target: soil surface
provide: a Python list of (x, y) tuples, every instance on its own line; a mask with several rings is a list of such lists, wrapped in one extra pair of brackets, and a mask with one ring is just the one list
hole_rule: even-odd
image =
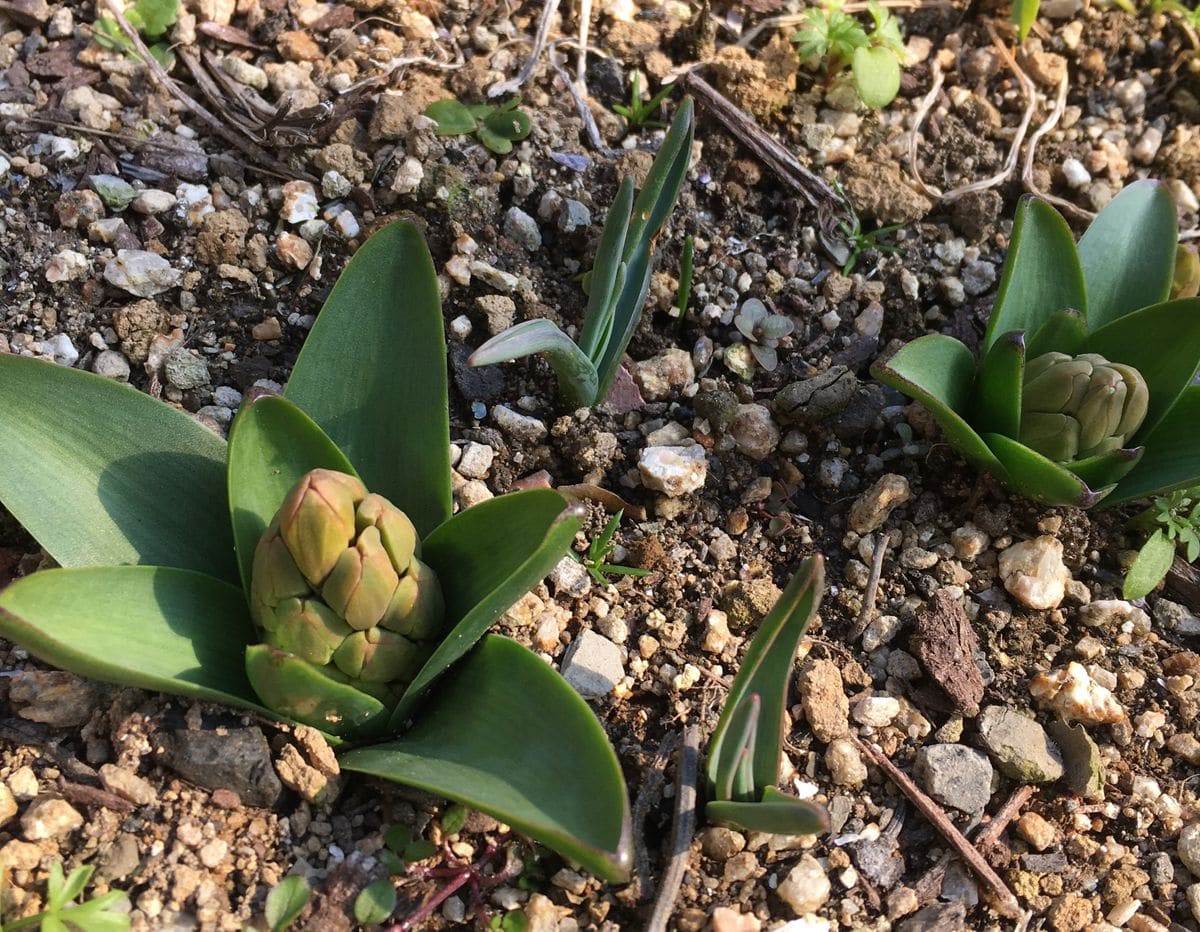
[[(1200, 209), (1200, 70), (1187, 32), (1171, 17), (1050, 1), (1016, 58), (1006, 9), (989, 2), (897, 8), (909, 53), (899, 98), (883, 111), (860, 110), (850, 86), (801, 68), (778, 17), (794, 3), (596, 2), (585, 77), (594, 138), (565, 82), (576, 70), (577, 4), (555, 16), (522, 95), (533, 133), (505, 157), (467, 137), (438, 137), (422, 109), (447, 95), (475, 103), (527, 62), (543, 4), (455, 0), (190, 0), (168, 38), (176, 53), (168, 87), (144, 63), (91, 41), (97, 9), (78, 2), (3, 0), (0, 5), (0, 351), (39, 356), (131, 383), (224, 432), (246, 392), (280, 389), (344, 261), (374, 228), (403, 213), (418, 218), (441, 275), (451, 371), (457, 508), (530, 484), (598, 486), (579, 551), (602, 529), (615, 502), (626, 507), (612, 562), (650, 571), (598, 584), (570, 560), (516, 605), (498, 627), (556, 664), (586, 631), (612, 647), (608, 691), (590, 701), (616, 749), (641, 813), (635, 834), (645, 874), (628, 887), (605, 886), (477, 813), (450, 836), (443, 801), (342, 773), (319, 737), (213, 706), (83, 680), (38, 664), (21, 648), (0, 642), (0, 856), (5, 920), (39, 911), (51, 864), (96, 866), (92, 892), (126, 890), (133, 929), (262, 929), (265, 894), (289, 872), (307, 876), (317, 894), (297, 928), (351, 929), (354, 896), (386, 872), (379, 858), (387, 828), (401, 825), (438, 849), (397, 881), (400, 920), (439, 888), (422, 870), (496, 846), (525, 863), (519, 877), (488, 893), (491, 914), (523, 914), (530, 930), (643, 929), (668, 859), (677, 737), (691, 722), (710, 732), (745, 644), (805, 554), (825, 554), (828, 592), (795, 666), (782, 786), (828, 806), (833, 826), (824, 836), (764, 835), (700, 826), (669, 925), (682, 930), (1172, 929), (1200, 929), (1200, 849), (1196, 773), (1200, 758), (1200, 604), (1165, 590), (1136, 605), (1119, 600), (1131, 512), (1041, 508), (1010, 494), (960, 460), (921, 409), (869, 379), (868, 366), (896, 343), (935, 330), (978, 344), (996, 289), (1017, 199), (1030, 190), (1058, 198), (1075, 227), (1137, 177), (1167, 180), (1187, 232)], [(867, 230), (898, 223), (843, 271), (845, 207), (758, 159), (741, 130), (700, 107), (691, 171), (665, 233), (645, 314), (629, 351), (625, 391), (593, 411), (564, 412), (544, 360), (471, 371), (468, 351), (514, 322), (543, 316), (577, 329), (600, 224), (622, 175), (643, 176), (663, 133), (616, 116), (635, 68), (652, 84), (691, 70), (830, 186), (838, 182)], [(1018, 804), (980, 850), (1021, 906), (1013, 918), (857, 741), (874, 744), (972, 838), (1013, 798)], [(732, 319), (749, 297), (793, 321), (772, 372), (755, 363)], [(49, 563), (35, 543), (0, 509), (0, 585)], [(664, 482), (648, 449), (700, 446), (684, 488)], [(673, 313), (684, 235), (695, 237), (695, 278), (685, 319)], [(469, 924), (470, 897), (453, 895), (423, 925), (434, 930)], [(872, 561), (884, 547), (879, 586), (868, 595)]]

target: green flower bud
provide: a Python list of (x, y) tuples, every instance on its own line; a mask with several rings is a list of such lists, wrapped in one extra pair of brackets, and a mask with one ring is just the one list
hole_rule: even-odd
[(419, 540), (410, 519), (382, 496), (370, 494), (357, 478), (320, 468), (305, 475), (291, 491), (256, 547), (251, 580), (251, 612), (265, 643), (320, 668), (330, 679), (355, 686), (387, 703), (397, 698), (419, 669), (442, 631), (444, 604), (436, 574), (419, 560)]
[(1020, 442), (1056, 462), (1070, 462), (1123, 448), (1145, 419), (1149, 398), (1145, 380), (1134, 367), (1109, 361), (1096, 353), (1073, 356), (1051, 351), (1028, 362), (1024, 369)]

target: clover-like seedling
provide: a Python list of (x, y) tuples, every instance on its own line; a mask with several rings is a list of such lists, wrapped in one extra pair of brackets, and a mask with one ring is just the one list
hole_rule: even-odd
[[(123, 12), (128, 24), (147, 40), (152, 40), (147, 45), (149, 52), (163, 68), (169, 70), (174, 62), (174, 53), (167, 42), (159, 41), (176, 22), (179, 14), (179, 0), (139, 0)], [(120, 52), (130, 58), (138, 58), (137, 49), (115, 18), (106, 14), (97, 17), (93, 26), (93, 38), (101, 47)]]
[(1189, 489), (1177, 490), (1166, 496), (1156, 497), (1150, 507), (1132, 520), (1133, 525), (1150, 532), (1126, 574), (1123, 587), (1123, 596), (1127, 599), (1143, 598), (1153, 590), (1169, 571), (1174, 561), (1177, 549), (1182, 550), (1188, 563), (1194, 563), (1200, 556), (1200, 486)]
[(520, 108), (521, 98), (517, 96), (500, 105), (485, 103), (466, 105), (453, 98), (446, 99), (431, 103), (423, 114), (436, 122), (436, 135), (449, 136), (475, 134), (483, 145), (497, 155), (505, 155), (511, 152), (515, 143), (528, 137), (532, 128), (531, 118)]
[(730, 689), (709, 746), (706, 768), (707, 798), (705, 817), (711, 823), (728, 825), (744, 830), (788, 834), (815, 834), (829, 829), (829, 818), (823, 808), (778, 791), (778, 782), (788, 691), (792, 679), (795, 655), (809, 623), (819, 607), (824, 585), (824, 562), (820, 555), (805, 559), (754, 636)]
[(395, 780), (488, 813), (611, 880), (626, 878), (630, 861), (628, 799), (617, 759), (592, 711), (560, 675), (517, 641), (484, 634), (511, 604), (559, 563), (581, 525), (581, 509), (550, 489), (512, 492), (452, 515), (446, 349), (436, 272), (417, 227), (403, 221), (384, 228), (361, 246), (338, 280), (307, 339), (283, 396), (258, 397), (242, 405), (226, 441), (170, 405), (92, 374), (14, 355), (0, 355), (0, 500), (62, 567), (19, 578), (0, 593), (0, 634), (44, 661), (85, 676), (247, 708), (265, 716), (317, 727), (342, 747), (341, 768)]
[(1019, 204), (995, 302), (980, 350), (980, 363), (962, 342), (939, 333), (922, 336), (871, 368), (875, 377), (921, 402), (937, 420), (949, 441), (965, 455), (1021, 494), (1048, 504), (1086, 507), (1115, 504), (1196, 484), (1200, 477), (1200, 385), (1192, 384), (1200, 364), (1200, 298), (1170, 300), (1177, 246), (1177, 219), (1173, 200), (1160, 182), (1138, 181), (1124, 189), (1103, 209), (1076, 245), (1065, 219), (1047, 203), (1031, 196)]
[(675, 204), (690, 162), (694, 129), (692, 100), (686, 98), (680, 106), (635, 202), (633, 178), (623, 178), (602, 229), (594, 265), (588, 277), (588, 304), (577, 343), (552, 322), (543, 318), (518, 323), (484, 343), (467, 359), (471, 366), (491, 365), (544, 352), (557, 376), (561, 395), (571, 408), (590, 407), (604, 400), (642, 314), (654, 265), (653, 243)]
[(905, 58), (905, 49), (897, 21), (887, 8), (875, 0), (870, 0), (867, 8), (875, 24), (869, 33), (853, 15), (845, 12), (841, 0), (829, 0), (822, 6), (809, 7), (804, 14), (804, 23), (792, 39), (801, 60), (821, 69), (828, 82), (848, 67), (858, 94), (865, 106), (876, 108), (886, 107), (895, 98), (900, 86), (900, 70)]
[(777, 346), (782, 338), (793, 332), (794, 322), (786, 316), (771, 313), (762, 301), (756, 298), (749, 298), (743, 304), (741, 310), (734, 318), (734, 325), (746, 340), (750, 352), (761, 367), (767, 371), (773, 371), (778, 365)]

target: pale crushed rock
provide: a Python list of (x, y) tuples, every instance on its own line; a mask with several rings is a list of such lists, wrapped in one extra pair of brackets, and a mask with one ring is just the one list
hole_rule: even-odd
[(632, 375), (646, 401), (661, 401), (670, 398), (672, 394), (683, 389), (694, 380), (695, 372), (690, 353), (678, 348), (673, 348), (663, 353), (646, 360), (635, 363)]
[(702, 488), (707, 477), (708, 466), (704, 449), (698, 445), (686, 446), (662, 446), (645, 448), (640, 455), (638, 467), (644, 485), (651, 490), (662, 492), (670, 497), (678, 497)]
[(817, 660), (807, 665), (800, 675), (798, 684), (802, 699), (802, 708), (815, 736), (821, 741), (829, 742), (848, 733), (850, 729), (849, 720), (849, 702), (845, 694), (841, 672), (836, 664), (828, 660)]
[(1096, 682), (1082, 665), (1072, 661), (1068, 666), (1034, 676), (1029, 685), (1030, 694), (1044, 707), (1060, 714), (1068, 721), (1078, 721), (1090, 724), (1111, 724), (1124, 720), (1126, 716), (1125, 708), (1118, 702), (1109, 689)]
[(52, 797), (42, 797), (32, 802), (20, 819), (23, 836), (29, 841), (37, 841), (65, 836), (81, 827), (83, 823), (83, 816), (65, 800)]
[(786, 878), (779, 886), (776, 892), (781, 900), (786, 903), (796, 916), (802, 916), (814, 912), (822, 907), (828, 900), (832, 891), (832, 887), (824, 868), (811, 854), (805, 854), (789, 872)]
[(879, 528), (886, 522), (894, 508), (907, 502), (911, 496), (909, 482), (905, 477), (889, 473), (881, 477), (855, 501), (849, 512), (848, 523), (850, 529), (860, 534), (866, 534)]
[(1071, 576), (1062, 559), (1063, 544), (1052, 536), (1043, 535), (1034, 539), (1014, 544), (1002, 551), (999, 557), (999, 572), (1006, 590), (1026, 607), (1041, 610), (1057, 608), (1065, 596), (1065, 586)]

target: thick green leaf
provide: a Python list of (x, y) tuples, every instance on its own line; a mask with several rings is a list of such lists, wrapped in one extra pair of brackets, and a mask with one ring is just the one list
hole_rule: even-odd
[(705, 806), (705, 818), (708, 823), (733, 827), (740, 830), (793, 835), (814, 835), (828, 831), (830, 823), (828, 813), (819, 806), (776, 792), (771, 798), (756, 802), (710, 801)]
[(531, 120), (526, 112), (516, 109), (502, 109), (489, 114), (484, 121), (484, 126), (494, 135), (510, 142), (520, 141), (528, 137), (531, 130)]
[(872, 108), (883, 108), (892, 102), (900, 89), (900, 63), (895, 52), (885, 46), (873, 46), (854, 49), (851, 63), (853, 79), (860, 98), (865, 105)]
[(1126, 599), (1140, 599), (1149, 594), (1167, 574), (1174, 560), (1176, 546), (1161, 529), (1156, 531), (1148, 538), (1139, 551), (1124, 580), (1122, 596)]
[(599, 374), (599, 398), (605, 397), (620, 365), (621, 359), (639, 322), (648, 291), (653, 267), (653, 242), (676, 203), (690, 164), (694, 131), (693, 102), (688, 97), (681, 104), (634, 204), (624, 243), (625, 276), (613, 305), (610, 336), (602, 342), (602, 355), (596, 367)]
[(970, 406), (972, 389), (975, 379), (975, 363), (970, 351), (959, 341), (941, 334), (928, 334), (907, 344), (891, 357), (872, 366), (871, 373), (876, 379), (914, 398), (927, 408), (942, 428), (951, 444), (967, 457), (1002, 479), (1006, 478), (1004, 467), (964, 417)]
[(343, 769), (367, 773), (418, 788), (485, 812), (579, 863), (602, 879), (620, 883), (628, 878), (631, 858), (631, 830), (629, 804), (621, 768), (599, 722), (581, 697), (551, 667), (527, 649), (506, 638), (490, 635), (439, 682), (412, 728), (392, 742), (346, 752), (339, 758)]
[(1015, 330), (1034, 334), (1055, 313), (1070, 308), (1078, 309), (1087, 316), (1088, 302), (1083, 273), (1072, 233), (1063, 217), (1046, 202), (1027, 195), (1019, 204), (997, 294), (983, 344), (985, 350), (1002, 334)]
[(371, 883), (359, 893), (355, 900), (354, 907), (355, 920), (361, 925), (368, 926), (384, 922), (396, 908), (397, 894), (395, 886), (390, 878), (382, 878)]
[(988, 349), (981, 363), (974, 392), (972, 424), (975, 430), (1000, 433), (1010, 436), (1017, 436), (1020, 428), (1022, 383), (1026, 356), (1024, 334), (1015, 330), (1004, 335)]
[(431, 103), (424, 111), (425, 116), (435, 121), (437, 126), (435, 131), (437, 135), (460, 135), (474, 132), (477, 127), (476, 119), (469, 108), (456, 99), (450, 98)]
[(1200, 386), (1193, 385), (1188, 387), (1151, 433), (1141, 439), (1147, 451), (1134, 469), (1118, 484), (1117, 488), (1104, 503), (1104, 507), (1193, 485), (1200, 481), (1200, 420)]
[(1079, 241), (1078, 250), (1086, 281), (1088, 296), (1087, 320), (1089, 331), (1095, 331), (1131, 312), (1167, 300), (1172, 283), (1177, 241), (1177, 215), (1173, 199), (1162, 182), (1142, 179), (1128, 185), (1102, 209)]
[(232, 704), (276, 716), (261, 705), (244, 673), (242, 655), (254, 632), (241, 589), (195, 571), (161, 567), (116, 566), (41, 571), (16, 581), (0, 592), (0, 636), (23, 646), (41, 660), (74, 673), (109, 682)]
[(312, 469), (323, 468), (356, 475), (351, 464), (319, 427), (293, 403), (281, 397), (260, 397), (242, 408), (230, 430), (228, 453), (228, 477), (229, 507), (244, 589), (248, 592), (255, 547), (288, 493), (301, 477)]
[(1017, 26), (1019, 38), (1022, 42), (1026, 38), (1036, 18), (1040, 4), (1040, 0), (1012, 0), (1011, 21)]
[(299, 355), (285, 394), (314, 419), (350, 460), (369, 489), (384, 496), (409, 516), (422, 537), (447, 519), (451, 512), (446, 354), (438, 287), (432, 260), (417, 228), (410, 221), (399, 221), (378, 231), (358, 250), (337, 281)]
[(340, 738), (364, 738), (377, 736), (383, 733), (389, 721), (389, 710), (382, 702), (347, 683), (328, 675), (326, 670), (315, 666), (293, 655), (264, 644), (256, 644), (246, 648), (243, 661), (246, 676), (263, 703), (273, 710), (273, 714), (306, 724)]
[(1086, 323), (1081, 313), (1071, 308), (1053, 314), (1027, 341), (1026, 360), (1032, 360), (1051, 351), (1061, 352), (1073, 356), (1083, 352), (1087, 337)]
[(544, 489), (511, 493), (473, 506), (440, 527), (423, 542), (422, 559), (438, 574), (446, 604), (446, 623), (451, 629), (404, 694), (391, 719), (391, 729), (398, 729), (412, 714), (427, 688), (452, 664), (461, 658), (516, 600), (547, 575), (564, 556), (582, 522), (583, 510), (578, 504), (570, 504), (556, 492)]
[(605, 344), (611, 333), (614, 297), (620, 292), (624, 282), (624, 248), (631, 217), (634, 193), (634, 179), (626, 175), (620, 183), (615, 198), (607, 213), (589, 280), (589, 298), (578, 346), (590, 359), (597, 360), (602, 357)]
[(1094, 491), (1079, 477), (1063, 466), (1004, 435), (988, 433), (982, 436), (1005, 467), (1008, 477), (1008, 483), (1013, 490), (1033, 500), (1050, 505), (1064, 505), (1086, 508), (1094, 506), (1112, 486)]
[(1121, 449), (1065, 464), (1067, 468), (1081, 479), (1091, 488), (1099, 488), (1115, 484), (1135, 467), (1144, 454), (1145, 447)]
[(513, 147), (512, 141), (495, 133), (486, 125), (480, 125), (476, 131), (479, 139), (488, 150), (499, 155), (506, 155), (512, 151)]
[(597, 402), (597, 374), (594, 364), (576, 344), (551, 321), (541, 318), (518, 324), (491, 338), (472, 353), (468, 360), (470, 366), (483, 366), (512, 360), (544, 352), (556, 373), (561, 393), (573, 408), (590, 407)]
[(1146, 381), (1149, 392), (1149, 405), (1143, 425), (1133, 438), (1142, 443), (1195, 377), (1200, 364), (1200, 297), (1159, 303), (1127, 314), (1091, 333), (1087, 345), (1088, 351), (1137, 368)]
[(824, 564), (821, 555), (804, 560), (773, 608), (763, 620), (749, 647), (731, 687), (710, 743), (707, 767), (709, 797), (715, 796), (718, 788), (729, 785), (729, 775), (738, 766), (738, 756), (746, 743), (738, 737), (743, 733), (747, 710), (758, 701), (761, 705), (752, 752), (752, 770), (755, 796), (777, 781), (787, 694), (797, 649), (808, 625), (819, 606), (824, 586)]
[(225, 442), (185, 414), (126, 385), (43, 361), (1, 354), (0, 369), (0, 501), (61, 565), (78, 567), (123, 564), (169, 565), (206, 573), (234, 582), (238, 579), (228, 521), (221, 504), (225, 496)]
[(299, 875), (290, 875), (279, 882), (268, 894), (265, 906), (265, 916), (272, 932), (280, 932), (288, 927), (301, 913), (307, 905), (311, 897), (311, 890), (306, 879)]

